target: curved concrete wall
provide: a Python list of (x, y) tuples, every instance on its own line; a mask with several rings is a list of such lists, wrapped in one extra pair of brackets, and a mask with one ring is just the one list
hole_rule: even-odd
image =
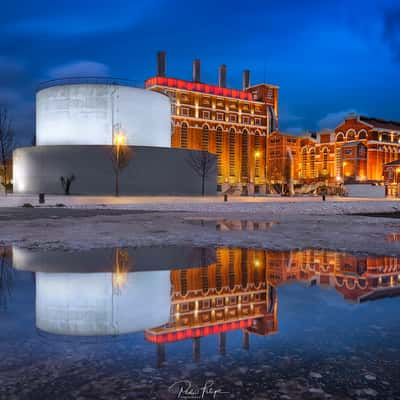
[(216, 254), (215, 249), (211, 248), (180, 246), (146, 247), (130, 248), (125, 248), (122, 250), (118, 248), (99, 248), (87, 250), (68, 252), (57, 250), (32, 250), (13, 246), (12, 256), (14, 269), (36, 272), (67, 273), (84, 273), (111, 272), (115, 271), (116, 257), (119, 251), (123, 251), (125, 255), (124, 264), (125, 270), (129, 272), (133, 271), (137, 272), (142, 271), (165, 270), (201, 267), (207, 266), (216, 262)]
[(116, 286), (113, 273), (44, 273), (40, 272), (36, 273), (36, 324), (37, 328), (49, 333), (65, 335), (91, 336), (114, 335), (131, 333), (148, 329), (167, 323), (170, 316), (171, 292), (170, 271), (128, 272), (124, 277), (123, 284)]
[(63, 84), (40, 90), (36, 95), (36, 136), (38, 145), (107, 145), (112, 144), (112, 132), (120, 131), (126, 136), (128, 145), (170, 147), (171, 128), (170, 123), (170, 103), (168, 98), (162, 94), (142, 89), (119, 85), (103, 84)]
[[(112, 146), (72, 146), (40, 146), (15, 149), (13, 156), (14, 192), (32, 194), (40, 193), (55, 194), (64, 194), (59, 177), (74, 174), (76, 178), (71, 187), (71, 195), (114, 195), (115, 177), (111, 162)], [(128, 165), (122, 172), (120, 178), (120, 195), (201, 195), (201, 179), (189, 165), (190, 156), (197, 156), (202, 152), (182, 149), (153, 147), (131, 146), (133, 157)], [(216, 167), (206, 180), (206, 195), (216, 195)]]

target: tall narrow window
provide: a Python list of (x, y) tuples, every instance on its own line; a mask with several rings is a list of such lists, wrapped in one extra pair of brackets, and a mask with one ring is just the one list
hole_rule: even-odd
[(229, 288), (232, 289), (234, 288), (235, 284), (235, 280), (234, 261), (234, 250), (229, 250)]
[(181, 148), (187, 148), (188, 146), (188, 126), (186, 123), (182, 123), (181, 128)]
[(229, 170), (230, 176), (234, 177), (235, 175), (235, 143), (236, 135), (235, 131), (232, 127), (229, 132)]
[(307, 149), (303, 147), (302, 152), (301, 170), (301, 174), (302, 178), (306, 178), (307, 176)]
[(343, 175), (342, 155), (341, 149), (342, 148), (337, 148), (336, 151), (336, 174), (338, 177), (342, 177)]
[(248, 178), (248, 168), (249, 170), (248, 161), (248, 134), (247, 130), (243, 130), (242, 137), (242, 160), (241, 171), (242, 179), (245, 178), (249, 179)]
[(323, 151), (323, 167), (324, 173), (327, 173), (328, 165), (328, 150), (326, 147)]
[(183, 296), (187, 294), (187, 270), (181, 270), (180, 278), (181, 280), (181, 293)]
[(201, 268), (201, 275), (202, 287), (203, 293), (205, 293), (207, 292), (209, 288), (208, 279), (208, 268), (207, 266)]
[(222, 129), (221, 127), (217, 127), (216, 136), (216, 144), (217, 164), (217, 172), (219, 176), (222, 176), (222, 159), (223, 139), (223, 134)]
[(247, 265), (247, 250), (245, 249), (244, 248), (241, 252), (241, 270), (242, 288), (246, 289), (248, 280)]
[(260, 135), (258, 132), (256, 132), (255, 137), (255, 155), (254, 153), (255, 161), (255, 176), (258, 177), (260, 176), (260, 162), (261, 162)]
[(217, 250), (216, 265), (216, 287), (217, 291), (220, 291), (222, 287), (222, 265), (221, 256), (219, 252)]
[(208, 151), (209, 134), (209, 130), (207, 125), (204, 125), (202, 131), (202, 150)]
[(313, 178), (315, 177), (315, 149), (311, 149), (310, 152), (310, 177)]

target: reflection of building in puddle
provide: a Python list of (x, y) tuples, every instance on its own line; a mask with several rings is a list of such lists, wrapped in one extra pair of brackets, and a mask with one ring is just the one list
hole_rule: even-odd
[(279, 223), (274, 221), (270, 222), (260, 222), (248, 220), (219, 220), (216, 224), (216, 229), (220, 231), (264, 231), (269, 229), (276, 224)]
[(128, 272), (128, 254), (122, 250), (116, 249), (112, 272), (98, 272), (74, 273), (62, 272), (58, 273), (44, 272), (36, 272), (36, 326), (45, 332), (64, 335), (91, 336), (114, 335), (130, 333), (143, 330), (167, 322), (170, 314), (170, 296), (171, 288), (169, 271)]
[(277, 332), (277, 302), (276, 287), (291, 282), (301, 282), (313, 285), (332, 286), (349, 301), (360, 302), (400, 294), (400, 261), (397, 257), (369, 256), (354, 256), (333, 251), (317, 250), (273, 251), (237, 249), (218, 249), (216, 262), (205, 267), (171, 271), (172, 294), (171, 299), (171, 317), (167, 324), (147, 330), (144, 337), (149, 341), (158, 345), (158, 362), (160, 366), (165, 358), (165, 344), (187, 339), (193, 339), (193, 358), (198, 361), (200, 354), (200, 337), (215, 334), (219, 334), (219, 352), (225, 353), (227, 331), (241, 329), (243, 334), (243, 347), (249, 349), (249, 334), (267, 335)]
[(200, 341), (203, 336), (218, 334), (219, 342), (218, 347), (221, 354), (225, 353), (228, 331), (241, 330), (243, 335), (243, 348), (249, 349), (251, 334), (267, 335), (277, 332), (277, 287), (292, 282), (302, 282), (307, 284), (333, 287), (348, 301), (361, 302), (400, 294), (400, 262), (398, 258), (387, 256), (357, 256), (326, 250), (304, 250), (282, 251), (242, 249), (228, 249), (180, 248), (171, 247), (96, 251), (84, 253), (38, 253), (13, 249), (13, 265), (19, 269), (36, 271), (36, 320), (38, 328), (47, 332), (68, 335), (114, 335), (145, 330), (145, 338), (158, 346), (159, 364), (165, 357), (165, 344), (191, 338), (193, 342), (193, 355), (196, 360), (200, 358)]
[(276, 221), (255, 221), (251, 220), (231, 219), (224, 219), (204, 218), (187, 218), (186, 221), (192, 224), (214, 227), (215, 226), (218, 231), (261, 231), (268, 230), (275, 225), (280, 223)]
[(390, 233), (385, 236), (385, 239), (390, 242), (396, 241), (400, 241), (400, 233)]
[(400, 259), (392, 256), (356, 256), (332, 251), (311, 249), (284, 252), (280, 251), (266, 251), (266, 261), (268, 265), (268, 281), (275, 286), (291, 281), (302, 282), (307, 282), (313, 285), (331, 286), (341, 293), (346, 300), (356, 302), (361, 302), (381, 297), (400, 295)]
[[(217, 262), (206, 267), (183, 270), (176, 270), (171, 272), (172, 294), (171, 305), (171, 320), (165, 325), (148, 330), (144, 333), (148, 341), (158, 344), (160, 349), (164, 344), (190, 338), (194, 340), (193, 345), (194, 358), (199, 359), (200, 343), (200, 337), (212, 334), (219, 334), (219, 351), (224, 354), (226, 343), (226, 332), (232, 330), (243, 329), (243, 342), (245, 347), (249, 347), (248, 332), (263, 335), (267, 335), (277, 331), (277, 305), (275, 288), (266, 281), (266, 264), (258, 262), (258, 254), (263, 252), (240, 250), (218, 250), (217, 255)], [(159, 349), (159, 354), (165, 353)]]

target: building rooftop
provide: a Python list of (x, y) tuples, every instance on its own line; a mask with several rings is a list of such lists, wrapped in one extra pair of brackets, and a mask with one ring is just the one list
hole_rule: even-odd
[(252, 94), (248, 92), (240, 90), (227, 88), (214, 85), (207, 84), (183, 80), (179, 79), (158, 76), (147, 79), (145, 82), (145, 89), (154, 86), (165, 86), (184, 90), (193, 91), (214, 95), (218, 95), (226, 97), (230, 97), (240, 99), (242, 100), (255, 101)]
[(375, 128), (391, 130), (400, 130), (400, 122), (387, 120), (376, 118), (364, 116), (359, 115), (359, 120), (375, 127)]
[(363, 143), (362, 141), (349, 141), (351, 142), (347, 142), (342, 145), (342, 147), (348, 147), (360, 144), (364, 144)]
[(393, 166), (400, 165), (400, 160), (394, 160), (394, 161), (384, 164), (386, 166)]

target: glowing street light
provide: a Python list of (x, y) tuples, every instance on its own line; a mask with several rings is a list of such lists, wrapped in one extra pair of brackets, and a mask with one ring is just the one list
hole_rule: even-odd
[(125, 145), (126, 143), (126, 138), (124, 134), (120, 132), (114, 134), (114, 145), (119, 146)]

